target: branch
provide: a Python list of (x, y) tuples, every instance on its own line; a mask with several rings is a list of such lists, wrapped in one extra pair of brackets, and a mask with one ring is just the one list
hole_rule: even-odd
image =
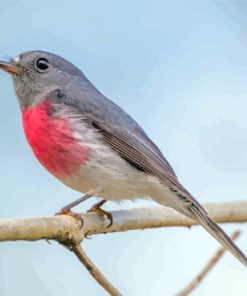
[[(30, 240), (51, 239), (61, 241), (70, 241), (74, 243), (78, 243), (84, 239), (85, 235), (91, 235), (114, 232), (121, 232), (125, 231), (158, 227), (163, 227), (180, 226), (189, 227), (196, 224), (196, 222), (178, 213), (171, 209), (163, 207), (155, 208), (139, 208), (127, 210), (113, 211), (112, 213), (114, 224), (108, 228), (109, 221), (101, 217), (95, 213), (82, 213), (83, 227), (79, 221), (67, 215), (47, 217), (39, 217), (19, 219), (12, 219), (0, 220), (0, 241)], [(213, 203), (204, 205), (207, 210), (214, 221), (218, 223), (235, 223), (247, 221), (247, 201), (239, 201), (237, 202)]]
[[(217, 263), (224, 254), (226, 250), (226, 249), (222, 247), (217, 250), (217, 251), (209, 261), (206, 265), (199, 273), (195, 278), (195, 279), (190, 282), (183, 290), (179, 292), (176, 296), (187, 296), (195, 289), (196, 289), (207, 275)], [(242, 233), (238, 230), (231, 235), (232, 240), (236, 240), (240, 235)]]
[(121, 296), (122, 294), (110, 283), (98, 269), (93, 263), (87, 256), (81, 247), (79, 243), (78, 245), (73, 245), (71, 249), (80, 261), (87, 269), (90, 273), (103, 288), (112, 296)]
[(19, 219), (5, 219), (0, 220), (0, 241), (9, 241), (24, 240), (33, 241), (42, 239), (62, 241), (71, 241), (71, 243), (77, 243), (83, 240), (81, 229), (81, 222), (67, 215), (60, 215), (62, 216), (42, 217), (35, 217)]
[[(48, 217), (41, 217), (18, 219), (12, 219), (0, 220), (0, 241), (30, 240), (30, 241), (43, 239), (54, 240), (68, 247), (78, 258), (102, 287), (112, 295), (117, 296), (121, 295), (100, 272), (89, 259), (81, 248), (79, 244), (87, 235), (92, 235), (104, 233), (117, 232), (158, 227), (171, 226), (184, 226), (189, 227), (197, 223), (183, 216), (171, 209), (163, 207), (155, 208), (141, 208), (128, 210), (116, 211), (112, 211), (113, 223), (111, 227), (107, 228), (109, 221), (94, 213), (84, 213), (80, 215), (81, 219), (76, 219), (68, 215), (64, 215)], [(222, 223), (247, 222), (247, 202), (241, 201), (237, 202), (230, 202), (204, 205), (215, 222)]]

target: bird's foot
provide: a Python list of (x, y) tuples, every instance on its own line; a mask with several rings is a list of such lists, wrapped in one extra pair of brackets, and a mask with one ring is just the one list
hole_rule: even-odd
[(109, 221), (110, 221), (108, 226), (106, 227), (109, 228), (111, 226), (113, 222), (113, 218), (111, 213), (106, 211), (102, 209), (101, 210), (101, 206), (107, 201), (105, 200), (103, 200), (99, 202), (92, 206), (87, 212), (94, 212), (98, 214), (103, 217), (107, 217)]
[(69, 215), (69, 212), (74, 213), (70, 210), (74, 207), (86, 200), (92, 196), (92, 195), (88, 193), (86, 194), (80, 198), (68, 204), (61, 209), (56, 215), (67, 214)]
[(92, 196), (89, 194), (85, 194), (84, 196), (70, 203), (65, 206), (58, 212), (54, 215), (68, 215), (74, 218), (81, 223), (81, 228), (84, 224), (84, 222), (82, 218), (81, 219), (81, 215), (70, 210), (76, 206), (80, 203), (86, 200)]
[(59, 212), (55, 213), (56, 217), (58, 215), (68, 215), (77, 219), (80, 217), (80, 214), (74, 212), (69, 209), (65, 208), (62, 208)]
[(61, 209), (60, 211), (55, 214), (56, 215), (68, 215), (76, 219), (76, 220), (81, 222), (81, 228), (84, 224), (84, 222), (80, 214), (74, 213), (76, 212), (71, 211), (72, 208), (83, 202), (91, 197), (95, 194), (97, 194), (102, 191), (102, 189), (101, 187), (97, 187), (87, 192), (85, 195), (78, 199), (68, 204), (62, 208)]
[(59, 212), (55, 213), (56, 216), (61, 215), (67, 215), (72, 217), (81, 223), (80, 227), (82, 228), (84, 224), (84, 222), (80, 214), (74, 212), (69, 209), (70, 208), (63, 207)]
[[(87, 192), (85, 195), (78, 199), (68, 204), (61, 209), (56, 215), (67, 214), (73, 216), (74, 216), (75, 213), (72, 212), (71, 209), (76, 206), (90, 198), (94, 195), (99, 193), (103, 190), (102, 189), (101, 187), (97, 187)], [(72, 215), (68, 213), (73, 213)]]

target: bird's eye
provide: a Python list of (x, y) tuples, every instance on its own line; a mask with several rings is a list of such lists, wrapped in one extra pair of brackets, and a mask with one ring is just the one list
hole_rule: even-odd
[(36, 66), (39, 71), (44, 71), (48, 69), (49, 68), (49, 64), (48, 60), (44, 58), (41, 58), (36, 61)]

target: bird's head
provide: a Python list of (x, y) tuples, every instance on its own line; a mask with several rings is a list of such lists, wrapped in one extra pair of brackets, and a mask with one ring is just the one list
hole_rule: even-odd
[(82, 72), (70, 62), (54, 54), (42, 51), (29, 51), (19, 55), (14, 59), (12, 59), (8, 62), (0, 61), (0, 69), (1, 69), (11, 74), (13, 80), (15, 91), (22, 109), (38, 104), (43, 98), (44, 95), (55, 89), (61, 88), (65, 86), (68, 87), (77, 79), (83, 76)]

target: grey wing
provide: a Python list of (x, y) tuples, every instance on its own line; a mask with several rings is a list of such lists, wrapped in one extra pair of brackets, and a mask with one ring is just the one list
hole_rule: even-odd
[(98, 131), (102, 137), (106, 144), (119, 153), (124, 159), (133, 164), (141, 170), (146, 172), (156, 177), (173, 192), (177, 192), (181, 199), (185, 199), (189, 202), (191, 202), (199, 206), (199, 204), (183, 186), (181, 185), (176, 176), (170, 169), (167, 165), (166, 161), (163, 155), (156, 154), (152, 149), (149, 142), (128, 130), (121, 127), (115, 126), (98, 120), (90, 115), (89, 114), (90, 120), (97, 129), (98, 127)]
[[(89, 115), (93, 115), (95, 118), (94, 122), (97, 123), (109, 144), (110, 144), (110, 138), (113, 139), (115, 135), (115, 140), (119, 139), (118, 140), (118, 144), (125, 142), (127, 146), (131, 147), (135, 143), (131, 143), (131, 139), (132, 140), (141, 147), (147, 152), (149, 156), (153, 156), (158, 162), (162, 164), (163, 169), (168, 173), (175, 176), (175, 172), (169, 163), (165, 158), (160, 150), (148, 136), (145, 132), (133, 118), (113, 102), (102, 96), (100, 101), (98, 101), (96, 108), (91, 108), (87, 114)], [(100, 106), (100, 109), (98, 109), (98, 104), (99, 106), (103, 100), (104, 104)], [(112, 141), (112, 145), (116, 144), (116, 141)], [(109, 136), (112, 132), (112, 137)], [(119, 148), (124, 147), (120, 145)], [(131, 153), (130, 156), (131, 159)]]

